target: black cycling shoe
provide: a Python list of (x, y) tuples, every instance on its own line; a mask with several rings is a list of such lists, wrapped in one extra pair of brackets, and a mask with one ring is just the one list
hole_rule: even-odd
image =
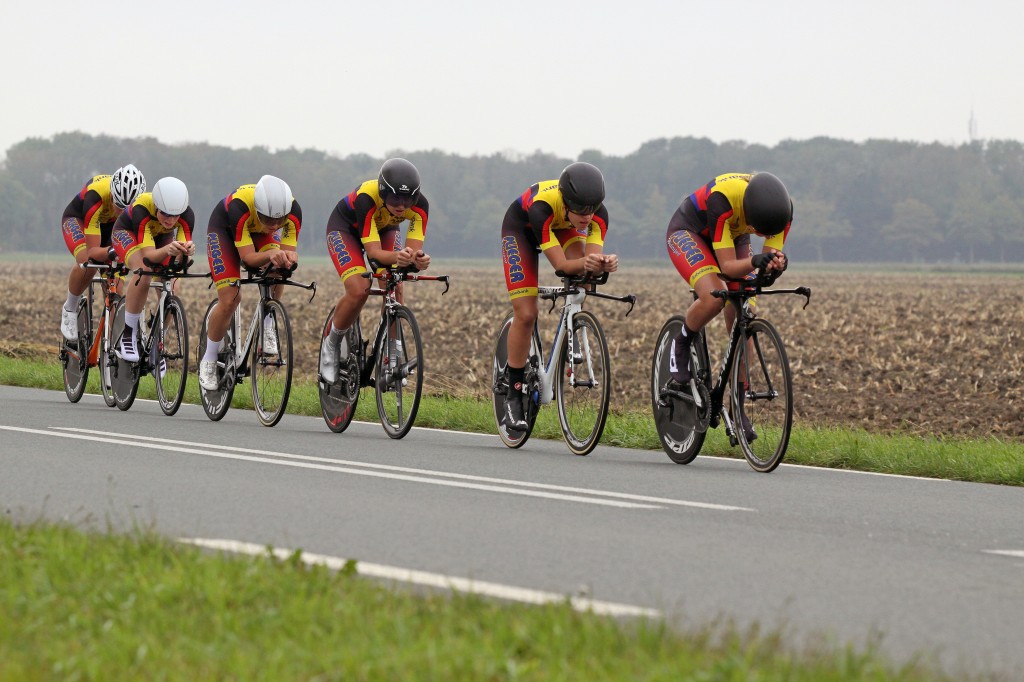
[(690, 392), (690, 385), (689, 381), (684, 382), (678, 381), (673, 375), (666, 384), (666, 389), (670, 391), (681, 392)]
[(741, 412), (740, 417), (740, 425), (744, 433), (745, 439), (748, 443), (752, 443), (758, 437), (749, 419), (745, 414)]
[(508, 431), (523, 433), (529, 428), (524, 415), (521, 393), (517, 393), (506, 397), (504, 408), (503, 421)]

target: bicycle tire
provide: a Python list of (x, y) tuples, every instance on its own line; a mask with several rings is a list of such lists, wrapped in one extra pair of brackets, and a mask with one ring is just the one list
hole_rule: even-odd
[[(252, 372), (251, 390), (254, 407), (261, 425), (272, 427), (279, 422), (285, 413), (290, 393), (293, 365), (292, 342), (290, 320), (283, 305), (278, 300), (270, 299), (263, 306), (264, 319), (257, 322), (257, 339), (252, 348), (250, 365)], [(267, 353), (264, 338), (264, 320), (270, 319), (277, 333), (277, 353)]]
[(588, 311), (580, 311), (573, 316), (573, 329), (574, 349), (569, 349), (569, 336), (565, 336), (558, 353), (555, 395), (560, 425), (565, 442), (574, 455), (585, 456), (594, 450), (601, 438), (608, 414), (610, 400), (611, 382), (610, 358), (605, 334), (597, 318)]
[(176, 295), (170, 295), (165, 300), (163, 328), (151, 330), (158, 337), (152, 341), (156, 346), (156, 365), (152, 370), (155, 382), (158, 401), (163, 412), (168, 416), (173, 416), (181, 406), (188, 376), (188, 330), (186, 314), (182, 301)]
[(503, 422), (504, 405), (507, 392), (507, 337), (514, 315), (511, 311), (505, 318), (499, 328), (492, 363), (492, 392), (493, 412), (499, 437), (506, 446), (512, 449), (520, 448), (528, 441), (534, 427), (539, 406), (540, 387), (537, 370), (540, 365), (540, 357), (538, 333), (535, 325), (530, 356), (528, 360), (524, 379), (527, 389), (524, 399), (524, 414), (527, 424), (527, 430), (517, 435), (508, 431)]
[[(200, 392), (201, 402), (205, 413), (211, 421), (218, 421), (224, 417), (230, 408), (235, 385), (235, 373), (234, 359), (235, 345), (233, 324), (229, 324), (222, 342), (217, 361), (218, 369), (218, 389), (211, 391), (205, 390), (200, 383)], [(208, 320), (213, 308), (217, 304), (217, 300), (213, 300), (209, 305), (203, 318), (197, 350), (197, 360), (196, 364), (198, 368), (205, 354), (208, 336)]]
[[(378, 334), (375, 357), (374, 382), (377, 407), (382, 426), (390, 438), (401, 439), (409, 432), (415, 421), (421, 397), (423, 380), (422, 341), (419, 327), (411, 310), (404, 306), (397, 306), (389, 320), (384, 321)], [(391, 356), (391, 327), (396, 338), (402, 345), (397, 359)]]
[(110, 309), (104, 309), (100, 319), (100, 342), (98, 352), (98, 362), (101, 392), (104, 402), (109, 407), (116, 407), (116, 401), (113, 391), (111, 375), (113, 371), (112, 367), (116, 361), (112, 340), (112, 331), (114, 315), (121, 304), (121, 297), (114, 297)]
[(754, 319), (747, 326), (744, 343), (740, 344), (730, 380), (735, 435), (750, 466), (758, 472), (768, 473), (776, 469), (785, 456), (792, 426), (793, 415), (791, 370), (781, 337), (771, 323), (762, 319)]
[[(683, 328), (684, 320), (683, 316), (672, 316), (666, 321), (658, 335), (652, 360), (651, 378), (652, 382), (652, 408), (655, 425), (663, 449), (673, 462), (684, 465), (689, 464), (697, 457), (705, 439), (710, 406), (709, 391), (701, 391), (705, 406), (703, 411), (699, 411), (694, 401), (685, 397), (674, 397), (663, 395), (663, 390), (670, 378), (670, 364), (671, 346)], [(710, 378), (710, 364), (703, 330), (691, 342), (691, 347), (696, 349), (692, 371), (699, 384), (705, 388)]]
[[(335, 433), (344, 432), (352, 422), (359, 399), (361, 384), (360, 377), (362, 370), (362, 350), (363, 346), (360, 323), (357, 319), (349, 330), (347, 339), (349, 353), (346, 360), (339, 359), (339, 368), (335, 382), (329, 385), (323, 378), (318, 376), (318, 390), (323, 418), (329, 429)], [(322, 330), (320, 352), (327, 341), (334, 313), (333, 307), (329, 312)]]
[(77, 340), (71, 343), (62, 337), (61, 359), (64, 390), (70, 402), (75, 403), (79, 402), (84, 394), (86, 388), (89, 368), (88, 361), (88, 356), (92, 339), (91, 334), (91, 317), (87, 296), (82, 296), (79, 301), (76, 314), (77, 318), (78, 331)]
[[(139, 384), (139, 363), (126, 361), (114, 352), (111, 376), (111, 384), (116, 406), (119, 410), (126, 411), (131, 408), (137, 395)], [(114, 345), (122, 334), (125, 327), (125, 319), (126, 307), (123, 302), (118, 306), (114, 316), (111, 332), (111, 340)]]

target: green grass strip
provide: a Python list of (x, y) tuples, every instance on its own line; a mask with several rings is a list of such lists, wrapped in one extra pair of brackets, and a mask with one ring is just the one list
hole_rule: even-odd
[(0, 518), (0, 679), (6, 680), (682, 680), (815, 680), (946, 680), (920, 659), (896, 666), (880, 655), (870, 641), (858, 649), (822, 640), (797, 651), (784, 634), (717, 624), (683, 630), (663, 621), (618, 620), (575, 611), (566, 602), (539, 607), (508, 604), (459, 593), (411, 591), (356, 577), (356, 563), (339, 572), (304, 564), (296, 553), (286, 560), (205, 553), (140, 530), (128, 535), (104, 534), (33, 522), (18, 526)]

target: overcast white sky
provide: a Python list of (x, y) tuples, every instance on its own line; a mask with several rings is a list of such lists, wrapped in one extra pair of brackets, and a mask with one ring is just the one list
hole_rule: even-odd
[(545, 3), (478, 0), (307, 1), (226, 3), (215, 0), (113, 1), (5, 0), (0, 7), (2, 116), (0, 153), (24, 138), (77, 130), (126, 137), (151, 136), (167, 143), (203, 141), (228, 147), (315, 148), (341, 155), (437, 149), (462, 155), (541, 150), (573, 158), (586, 148), (624, 156), (656, 137), (692, 136), (775, 145), (781, 140), (827, 136), (857, 141), (874, 138), (960, 143), (966, 141), (972, 109), (980, 138), (1024, 140), (1024, 50), (1021, 46), (1024, 5), (1008, 0), (849, 1), (818, 0), (703, 2), (684, 0), (551, 0)]

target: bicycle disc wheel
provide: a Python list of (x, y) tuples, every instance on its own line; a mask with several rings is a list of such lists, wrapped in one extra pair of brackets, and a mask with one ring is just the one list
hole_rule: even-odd
[(611, 383), (610, 359), (605, 336), (599, 321), (589, 311), (580, 311), (573, 316), (573, 341), (571, 349), (567, 334), (558, 352), (557, 375), (555, 394), (560, 425), (564, 439), (572, 452), (577, 455), (584, 456), (592, 452), (600, 440), (606, 421), (609, 407)]
[[(118, 356), (115, 351), (112, 357), (111, 372), (111, 384), (116, 406), (123, 411), (128, 410), (133, 404), (137, 394), (139, 385), (139, 363), (127, 361)], [(111, 343), (116, 347), (125, 327), (125, 317), (126, 307), (123, 302), (118, 306), (114, 316), (111, 331)]]
[[(689, 392), (667, 393), (666, 388), (670, 378), (670, 362), (672, 347), (676, 338), (681, 332), (684, 321), (683, 316), (673, 316), (665, 323), (657, 339), (652, 361), (652, 407), (655, 424), (663, 449), (673, 462), (684, 465), (693, 461), (699, 453), (706, 436), (709, 395), (703, 390), (700, 397), (705, 401), (703, 409), (699, 409)], [(690, 344), (696, 344), (696, 366), (691, 368), (699, 384), (703, 383), (709, 375), (710, 366), (702, 331)]]
[[(360, 325), (358, 319), (349, 330), (347, 340), (349, 353), (346, 359), (338, 359), (338, 370), (334, 383), (328, 384), (322, 378), (318, 378), (319, 395), (323, 418), (332, 432), (340, 433), (347, 429), (353, 419), (360, 393), (361, 355), (363, 345)], [(333, 307), (328, 315), (322, 331), (321, 346), (327, 342), (334, 313)]]
[(422, 344), (419, 328), (412, 311), (400, 305), (395, 311), (390, 324), (378, 336), (375, 366), (375, 390), (378, 413), (384, 430), (393, 439), (403, 438), (410, 430), (415, 421), (421, 396), (423, 379)]
[(100, 320), (102, 327), (100, 334), (100, 343), (98, 355), (98, 364), (100, 375), (100, 384), (103, 400), (108, 407), (114, 407), (117, 403), (113, 392), (112, 381), (113, 367), (116, 362), (113, 346), (112, 337), (113, 320), (117, 310), (121, 306), (120, 299), (115, 299), (112, 304), (110, 310), (105, 310)]
[(88, 377), (88, 357), (91, 343), (90, 314), (87, 297), (83, 296), (79, 301), (77, 312), (78, 335), (76, 341), (70, 342), (62, 338), (62, 347), (61, 356), (63, 368), (63, 380), (65, 392), (70, 402), (75, 403), (81, 399), (85, 391)]
[[(253, 346), (251, 356), (252, 379), (251, 388), (254, 407), (260, 423), (269, 427), (276, 425), (284, 415), (289, 397), (292, 374), (292, 350), (290, 322), (285, 309), (279, 301), (271, 299), (264, 303), (264, 320), (257, 321), (257, 340)], [(265, 321), (269, 317), (277, 335), (277, 353), (268, 352), (264, 337)]]
[[(205, 390), (200, 383), (200, 395), (204, 411), (210, 420), (217, 421), (223, 418), (230, 407), (235, 384), (234, 377), (234, 360), (235, 344), (233, 327), (230, 323), (225, 333), (217, 360), (218, 389), (210, 391)], [(210, 314), (217, 303), (215, 299), (208, 307), (201, 326), (199, 342), (197, 348), (197, 368), (201, 362), (206, 350), (208, 335), (208, 322)]]
[(155, 357), (157, 362), (152, 371), (155, 379), (158, 401), (163, 412), (169, 416), (174, 415), (181, 405), (188, 375), (188, 329), (184, 307), (179, 297), (171, 295), (166, 300), (164, 314), (164, 326), (162, 330), (156, 329), (151, 332), (158, 335), (154, 342), (157, 346)]
[(510, 312), (502, 322), (496, 341), (492, 364), (492, 390), (493, 412), (499, 437), (507, 447), (515, 449), (523, 446), (531, 435), (537, 415), (539, 395), (539, 382), (536, 369), (539, 365), (538, 346), (535, 328), (533, 350), (528, 361), (525, 382), (528, 388), (527, 395), (524, 396), (524, 413), (527, 423), (527, 430), (521, 433), (508, 431), (504, 423), (503, 416), (508, 385), (507, 376), (507, 336), (513, 320), (513, 313)]
[(788, 444), (793, 419), (792, 382), (789, 364), (781, 338), (775, 328), (767, 320), (755, 319), (747, 326), (746, 341), (740, 345), (733, 368), (730, 386), (736, 437), (750, 466), (757, 471), (766, 473), (774, 470), (783, 460)]

